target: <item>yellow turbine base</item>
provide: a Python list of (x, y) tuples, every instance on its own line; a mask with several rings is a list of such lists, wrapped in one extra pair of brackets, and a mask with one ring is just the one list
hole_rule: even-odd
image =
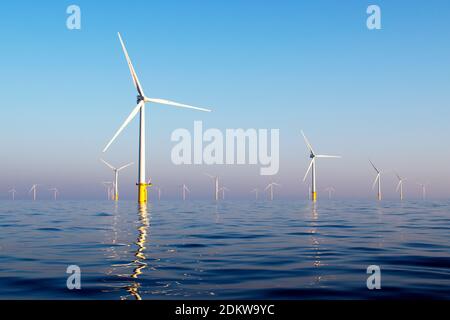
[(118, 193), (115, 197), (115, 201), (118, 201), (119, 200), (119, 196)]
[(138, 184), (138, 202), (141, 203), (147, 203), (147, 187), (152, 185), (150, 184)]
[(312, 192), (312, 201), (317, 201), (317, 192)]

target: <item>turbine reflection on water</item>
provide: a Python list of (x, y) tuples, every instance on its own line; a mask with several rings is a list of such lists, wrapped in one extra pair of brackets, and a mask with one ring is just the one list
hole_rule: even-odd
[(138, 300), (143, 300), (139, 291), (140, 285), (138, 278), (142, 273), (147, 266), (145, 252), (149, 226), (150, 226), (150, 221), (146, 204), (140, 204), (138, 212), (139, 212), (139, 221), (140, 225), (138, 228), (138, 237), (135, 243), (137, 246), (137, 250), (134, 255), (136, 259), (131, 263), (135, 265), (133, 272), (129, 277), (135, 280), (127, 287), (127, 291), (135, 298)]

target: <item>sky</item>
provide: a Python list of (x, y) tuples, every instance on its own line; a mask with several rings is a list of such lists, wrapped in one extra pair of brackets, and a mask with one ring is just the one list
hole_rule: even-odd
[[(355, 1), (253, 1), (132, 1), (2, 1), (0, 9), (1, 58), (0, 131), (0, 198), (7, 198), (9, 188), (16, 186), (18, 198), (29, 199), (28, 191), (33, 183), (41, 184), (40, 199), (51, 198), (50, 187), (58, 187), (63, 199), (105, 199), (103, 181), (112, 181), (112, 172), (98, 160), (102, 157), (117, 166), (133, 161), (137, 162), (138, 119), (128, 126), (106, 154), (100, 152), (136, 104), (136, 94), (117, 36), (121, 32), (138, 75), (147, 95), (210, 108), (214, 111), (209, 114), (155, 105), (147, 105), (147, 171), (154, 184), (162, 186), (165, 199), (179, 199), (183, 182), (191, 188), (191, 198), (208, 199), (212, 197), (213, 182), (203, 173), (218, 174), (229, 189), (228, 199), (252, 198), (250, 191), (256, 187), (263, 189), (271, 180), (282, 184), (275, 194), (278, 199), (304, 199), (308, 188), (302, 179), (308, 165), (309, 155), (300, 133), (303, 129), (317, 152), (342, 155), (343, 159), (319, 159), (317, 171), (318, 193), (325, 197), (325, 187), (334, 186), (337, 197), (345, 199), (372, 199), (376, 194), (371, 188), (375, 174), (368, 161), (369, 157), (383, 172), (383, 191), (386, 198), (395, 198), (396, 172), (409, 179), (405, 186), (406, 198), (414, 199), (421, 195), (417, 182), (429, 183), (429, 198), (448, 199), (450, 195), (449, 103), (450, 99), (450, 3), (446, 1)], [(276, 176), (260, 176), (258, 165), (173, 165), (170, 155), (175, 143), (170, 140), (172, 132), (180, 127), (192, 131), (195, 120), (201, 120), (205, 129), (280, 129), (280, 170)], [(136, 199), (137, 165), (122, 171), (120, 178), (121, 198)], [(381, 30), (368, 30), (366, 8), (373, 3), (381, 7)], [(81, 8), (81, 30), (68, 30), (66, 8), (73, 3)]]

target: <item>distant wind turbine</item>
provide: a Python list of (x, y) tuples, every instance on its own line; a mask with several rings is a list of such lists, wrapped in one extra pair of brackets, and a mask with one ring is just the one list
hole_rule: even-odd
[(173, 106), (183, 108), (187, 108), (201, 111), (210, 112), (211, 110), (196, 107), (167, 100), (146, 97), (143, 90), (131, 61), (124, 43), (121, 37), (120, 33), (118, 33), (119, 39), (130, 70), (131, 76), (135, 87), (137, 91), (137, 105), (103, 150), (103, 152), (106, 152), (110, 146), (127, 125), (135, 118), (138, 113), (140, 113), (139, 140), (139, 152), (138, 175), (138, 203), (147, 203), (147, 188), (149, 184), (146, 179), (146, 172), (145, 133), (145, 107), (146, 103), (153, 103)]
[(269, 183), (264, 190), (266, 190), (264, 191), (270, 190), (269, 193), (269, 197), (272, 202), (274, 198), (274, 187), (277, 186), (281, 186), (280, 184), (273, 182), (271, 183)]
[(52, 188), (48, 190), (51, 191), (52, 191), (54, 196), (54, 200), (57, 200), (57, 196), (59, 193), (58, 189), (56, 188)]
[(33, 201), (36, 201), (37, 192), (37, 188), (38, 184), (34, 184), (31, 188), (29, 192), (29, 193), (33, 192)]
[(205, 175), (206, 175), (212, 179), (213, 179), (214, 183), (214, 198), (217, 202), (219, 199), (219, 177), (217, 176), (213, 176), (209, 174), (206, 173)]
[(12, 200), (15, 200), (15, 194), (18, 192), (14, 189), (16, 188), (12, 188), (12, 189), (8, 191), (9, 194), (10, 192), (12, 196)]
[(421, 188), (422, 192), (422, 200), (426, 200), (427, 192), (427, 188), (426, 190), (427, 184), (417, 183)]
[(222, 187), (221, 187), (219, 191), (223, 192), (222, 193), (222, 200), (225, 200), (225, 191), (229, 191), (230, 190), (226, 187), (224, 186)]
[(373, 184), (372, 188), (373, 190), (378, 182), (378, 187), (377, 198), (378, 200), (382, 200), (381, 185), (381, 172), (373, 163), (369, 158), (369, 161), (374, 169), (376, 171), (377, 175), (375, 179)]
[(316, 201), (317, 199), (316, 182), (316, 158), (341, 158), (340, 156), (324, 155), (317, 155), (314, 151), (303, 131), (301, 131), (302, 134), (306, 144), (310, 152), (310, 156), (311, 160), (310, 164), (306, 173), (303, 180), (306, 181), (306, 179), (309, 173), (310, 170), (311, 172), (312, 180), (311, 189), (312, 187), (311, 196), (312, 201)]
[(331, 200), (333, 192), (334, 193), (335, 193), (335, 189), (332, 187), (328, 187), (324, 190), (328, 192), (328, 199)]
[(400, 200), (402, 200), (404, 199), (403, 188), (403, 184), (407, 179), (402, 178), (399, 174), (395, 173), (395, 174), (399, 181), (396, 190), (396, 192), (399, 192), (400, 198)]
[(112, 191), (113, 193), (112, 189), (113, 191), (114, 183), (112, 182), (102, 182), (102, 183), (106, 189), (107, 195), (107, 199), (109, 200), (113, 200), (113, 196)]
[(184, 202), (186, 199), (187, 192), (188, 193), (190, 193), (190, 191), (188, 187), (187, 188), (186, 184), (183, 184), (182, 187), (182, 197)]
[(110, 164), (104, 160), (102, 159), (100, 159), (103, 163), (111, 169), (113, 170), (114, 174), (114, 200), (117, 201), (119, 200), (118, 181), (118, 175), (120, 171), (134, 164), (135, 163), (130, 163), (118, 168), (115, 167)]
[(159, 202), (161, 200), (162, 188), (160, 187), (155, 187), (157, 191), (157, 196)]
[(251, 193), (255, 193), (255, 200), (258, 200), (259, 193), (259, 189), (257, 188), (256, 188), (252, 190)]

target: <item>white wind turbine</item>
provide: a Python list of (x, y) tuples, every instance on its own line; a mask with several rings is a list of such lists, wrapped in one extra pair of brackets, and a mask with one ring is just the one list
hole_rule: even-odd
[(375, 179), (373, 184), (372, 189), (374, 189), (378, 181), (378, 187), (377, 198), (378, 200), (382, 200), (381, 185), (381, 171), (375, 166), (371, 160), (369, 160), (371, 164), (375, 171), (376, 171), (377, 175)]
[(214, 197), (217, 202), (219, 199), (219, 177), (217, 176), (213, 176), (209, 174), (206, 173), (205, 175), (206, 175), (212, 179), (213, 179), (214, 183), (215, 190), (214, 191)]
[(157, 194), (158, 201), (162, 200), (161, 199), (162, 189), (161, 187), (155, 187), (158, 193)]
[(12, 189), (8, 191), (9, 194), (10, 192), (12, 196), (12, 200), (15, 200), (15, 195), (17, 192), (15, 188), (13, 187)]
[(36, 201), (37, 192), (37, 188), (38, 184), (34, 184), (31, 188), (29, 192), (29, 193), (33, 192), (33, 201)]
[(274, 198), (274, 187), (277, 186), (281, 186), (280, 184), (273, 182), (271, 183), (269, 183), (264, 190), (266, 191), (269, 190), (271, 191), (269, 193), (270, 199), (272, 202)]
[(102, 182), (102, 183), (106, 189), (107, 197), (108, 200), (113, 200), (113, 193), (112, 195), (113, 191), (114, 183), (112, 182)]
[(257, 188), (254, 189), (250, 192), (255, 194), (255, 200), (258, 200), (259, 193), (259, 189)]
[(150, 184), (146, 181), (146, 168), (145, 161), (146, 163), (145, 142), (145, 103), (154, 103), (168, 105), (183, 108), (187, 108), (201, 111), (210, 112), (210, 110), (196, 107), (167, 100), (154, 98), (149, 98), (145, 96), (144, 92), (128, 54), (127, 50), (122, 40), (120, 33), (118, 33), (119, 39), (128, 64), (133, 82), (137, 91), (137, 105), (104, 149), (103, 152), (106, 152), (107, 150), (121, 132), (133, 119), (140, 112), (139, 151), (138, 176), (138, 203), (147, 203), (147, 188)]
[(402, 200), (404, 199), (403, 192), (403, 185), (404, 181), (408, 180), (403, 178), (398, 174), (396, 172), (395, 174), (397, 177), (399, 181), (397, 186), (396, 191), (399, 192), (400, 196), (400, 200)]
[(316, 158), (341, 158), (340, 156), (326, 155), (317, 155), (314, 151), (311, 145), (305, 135), (303, 131), (301, 131), (302, 134), (304, 138), (306, 144), (310, 152), (310, 155), (311, 161), (303, 180), (305, 182), (310, 170), (312, 172), (311, 174), (312, 178), (311, 191), (311, 198), (312, 202), (317, 200), (316, 181)]
[(229, 191), (229, 189), (227, 188), (228, 187), (222, 186), (219, 191), (223, 192), (222, 193), (222, 200), (225, 200), (225, 191)]
[(135, 163), (130, 163), (118, 168), (116, 168), (104, 160), (102, 159), (100, 159), (103, 163), (111, 169), (113, 170), (114, 174), (114, 194), (113, 198), (116, 202), (117, 201), (119, 200), (118, 181), (118, 175), (120, 171), (134, 164)]
[(57, 200), (57, 195), (58, 197), (59, 192), (57, 188), (50, 188), (49, 191), (52, 191), (54, 196), (54, 200)]
[(331, 200), (333, 192), (334, 193), (335, 193), (335, 189), (332, 187), (328, 187), (324, 190), (328, 192), (328, 199)]
[(187, 192), (188, 193), (190, 193), (190, 191), (188, 187), (187, 188), (186, 184), (184, 184), (180, 187), (182, 187), (182, 197), (184, 202), (186, 199)]
[(422, 200), (426, 200), (427, 192), (427, 188), (426, 190), (427, 184), (417, 183), (421, 188), (422, 192)]

